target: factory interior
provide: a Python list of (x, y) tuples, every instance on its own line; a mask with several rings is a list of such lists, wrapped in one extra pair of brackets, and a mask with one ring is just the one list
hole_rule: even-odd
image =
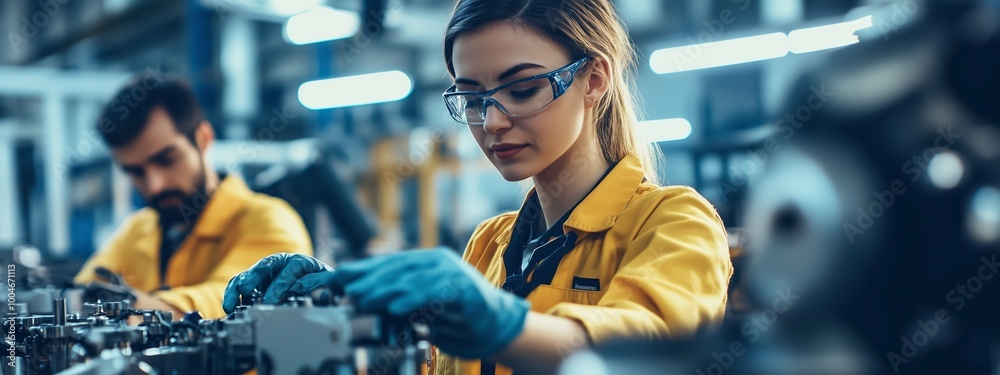
[(1000, 262), (1000, 0), (0, 0), (0, 256), (8, 278), (0, 374), (700, 374), (1000, 374)]

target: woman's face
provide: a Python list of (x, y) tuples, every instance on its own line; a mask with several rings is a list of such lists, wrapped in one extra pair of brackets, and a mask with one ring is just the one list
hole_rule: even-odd
[[(585, 116), (585, 95), (588, 84), (580, 72), (566, 93), (539, 111), (527, 116), (511, 118), (494, 106), (488, 107), (484, 125), (469, 125), (470, 130), (485, 154), (506, 180), (517, 181), (532, 177), (546, 169), (576, 144), (584, 130)], [(453, 63), (458, 91), (485, 91), (516, 80), (553, 71), (572, 63), (569, 54), (559, 45), (528, 28), (516, 27), (508, 23), (497, 23), (471, 34), (458, 38), (453, 47)]]

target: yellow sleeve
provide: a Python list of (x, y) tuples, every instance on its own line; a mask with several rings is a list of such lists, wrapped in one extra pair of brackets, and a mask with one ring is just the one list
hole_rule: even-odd
[(582, 324), (593, 342), (597, 343), (621, 336), (652, 339), (682, 336), (692, 334), (702, 325), (721, 321), (725, 311), (728, 285), (732, 272), (725, 229), (714, 208), (692, 189), (685, 189), (681, 194), (662, 200), (626, 248), (622, 263), (601, 299), (593, 306), (568, 303), (557, 304), (547, 313), (576, 320)]
[(130, 216), (102, 247), (96, 252), (91, 255), (74, 278), (74, 283), (81, 285), (88, 284), (99, 279), (96, 275), (95, 268), (102, 267), (120, 275), (124, 274), (124, 261), (128, 258), (125, 253), (127, 248), (127, 244), (132, 242), (130, 239), (132, 231), (137, 223), (137, 214)]
[(246, 214), (241, 220), (237, 229), (240, 233), (240, 237), (228, 251), (228, 253), (203, 283), (189, 286), (179, 287), (153, 293), (153, 295), (184, 312), (198, 310), (203, 317), (209, 319), (225, 317), (221, 304), (225, 289), (230, 279), (239, 273), (248, 269), (260, 259), (272, 254), (283, 252), (298, 253), (311, 256), (313, 252), (310, 240), (300, 216), (289, 206), (282, 201), (282, 204), (251, 214)]

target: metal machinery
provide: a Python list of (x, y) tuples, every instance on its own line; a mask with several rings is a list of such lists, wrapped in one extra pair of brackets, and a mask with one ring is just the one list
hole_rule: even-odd
[[(11, 304), (16, 314), (4, 319), (5, 361), (0, 374), (108, 374), (243, 374), (256, 368), (257, 374), (418, 374), (426, 357), (426, 349), (410, 322), (389, 320), (379, 316), (357, 314), (350, 306), (335, 306), (332, 299), (293, 295), (282, 305), (265, 306), (246, 303), (224, 319), (201, 319), (197, 313), (189, 313), (182, 320), (173, 321), (170, 312), (130, 309), (128, 300), (82, 302), (83, 311), (68, 312), (66, 298), (53, 298), (52, 313), (40, 314), (29, 311), (26, 303)], [(141, 317), (141, 323), (132, 327), (124, 323), (132, 316)]]
[[(890, 7), (876, 16), (873, 37), (832, 55), (830, 60), (794, 84), (783, 110), (802, 121), (777, 128), (774, 138), (758, 146), (766, 165), (749, 184), (742, 219), (748, 236), (740, 282), (754, 309), (744, 315), (730, 314), (721, 330), (692, 341), (612, 344), (571, 360), (564, 373), (619, 374), (997, 374), (1000, 340), (996, 301), (1000, 291), (996, 278), (1000, 239), (1000, 120), (995, 91), (1000, 82), (1000, 12), (983, 2), (929, 1)], [(833, 92), (830, 99), (816, 109), (817, 89)]]

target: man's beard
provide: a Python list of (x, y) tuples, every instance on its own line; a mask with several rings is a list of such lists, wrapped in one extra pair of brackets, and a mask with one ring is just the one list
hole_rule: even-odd
[[(148, 199), (149, 206), (156, 210), (159, 216), (159, 222), (164, 227), (182, 223), (189, 224), (196, 219), (206, 207), (208, 202), (195, 202), (200, 197), (204, 200), (208, 195), (206, 189), (207, 180), (206, 169), (202, 162), (202, 169), (195, 184), (195, 190), (188, 194), (176, 189), (166, 190)], [(178, 205), (169, 207), (161, 207), (160, 202), (170, 198), (176, 198), (181, 202)]]

